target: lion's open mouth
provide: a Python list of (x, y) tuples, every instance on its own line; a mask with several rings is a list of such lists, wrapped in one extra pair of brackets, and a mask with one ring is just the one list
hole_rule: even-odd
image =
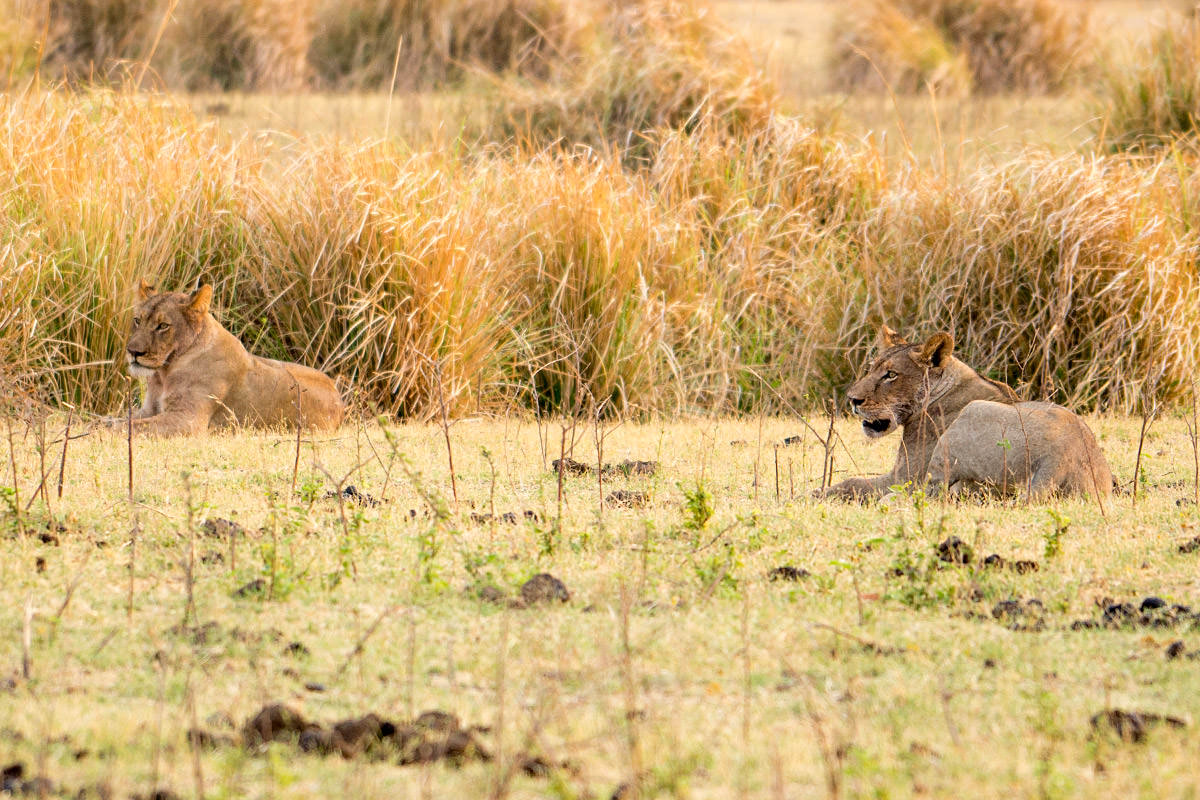
[(862, 425), (865, 435), (872, 438), (880, 437), (886, 435), (892, 428), (894, 423), (889, 417), (883, 417), (872, 420), (863, 420)]

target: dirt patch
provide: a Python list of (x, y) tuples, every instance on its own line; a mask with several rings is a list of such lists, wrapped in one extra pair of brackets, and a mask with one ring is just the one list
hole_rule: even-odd
[(1037, 632), (1045, 629), (1045, 607), (1041, 600), (1037, 598), (1022, 599), (1012, 599), (999, 602), (993, 607), (991, 614), (994, 619), (1003, 624), (1011, 630), (1023, 632)]
[[(368, 493), (360, 491), (355, 485), (348, 485), (341, 491), (341, 495), (342, 500), (362, 506), (367, 507), (378, 507), (383, 502)], [(339, 494), (335, 491), (329, 491), (325, 494), (324, 499), (329, 500), (338, 500)]]
[(606, 505), (618, 507), (643, 508), (650, 506), (650, 495), (646, 492), (621, 489), (610, 493), (605, 497), (604, 501)]
[(985, 568), (992, 569), (1008, 569), (1020, 574), (1025, 574), (1040, 571), (1040, 565), (1037, 561), (1031, 560), (1017, 560), (1011, 561), (1006, 559), (999, 554), (993, 553), (984, 558), (982, 563)]
[(567, 603), (570, 598), (569, 591), (562, 581), (548, 573), (541, 573), (532, 577), (520, 587), (520, 596), (525, 605), (556, 602)]
[(222, 518), (208, 518), (201, 526), (201, 532), (207, 536), (226, 540), (238, 537), (245, 537), (246, 533), (245, 528), (236, 522)]
[[(600, 471), (604, 477), (623, 477), (640, 476), (651, 477), (657, 474), (659, 467), (658, 461), (625, 460), (617, 463), (604, 464)], [(553, 472), (574, 475), (596, 474), (597, 470), (595, 465), (579, 462), (569, 458), (552, 460), (551, 465)]]
[(243, 599), (262, 596), (266, 592), (267, 584), (264, 579), (258, 578), (247, 583), (240, 587), (232, 593), (233, 598)]
[(972, 561), (974, 555), (972, 547), (957, 537), (950, 537), (938, 544), (937, 549), (938, 558), (943, 562), (960, 565), (969, 565)]
[(1071, 630), (1110, 629), (1200, 629), (1200, 613), (1194, 612), (1190, 606), (1171, 604), (1156, 596), (1145, 597), (1138, 605), (1132, 602), (1115, 602), (1107, 598), (1098, 604), (1101, 609), (1100, 618), (1083, 619), (1077, 620), (1071, 624)]
[(516, 524), (524, 520), (528, 520), (534, 522), (540, 522), (542, 517), (535, 511), (526, 509), (519, 514), (516, 512), (506, 512), (495, 515), (484, 513), (472, 512), (469, 517), (470, 521), (476, 524), (490, 524), (493, 522), (508, 524)]
[(793, 582), (797, 582), (812, 575), (808, 570), (790, 565), (782, 565), (773, 568), (768, 571), (767, 576), (768, 580), (772, 582), (780, 581)]
[(1185, 721), (1176, 717), (1145, 712), (1110, 709), (1094, 714), (1089, 721), (1094, 735), (1114, 734), (1123, 741), (1134, 743), (1140, 743), (1144, 741), (1149, 730), (1156, 728), (1184, 729), (1188, 726)]

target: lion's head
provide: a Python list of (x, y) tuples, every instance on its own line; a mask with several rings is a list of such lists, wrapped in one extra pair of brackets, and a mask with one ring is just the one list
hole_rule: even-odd
[(952, 357), (954, 344), (953, 335), (944, 332), (935, 334), (922, 344), (911, 344), (885, 325), (880, 332), (878, 349), (879, 353), (871, 363), (868, 372), (849, 388), (848, 397), (853, 413), (862, 419), (863, 432), (870, 438), (882, 437), (908, 422), (914, 413), (928, 401), (931, 387), (938, 384), (944, 368)]
[(142, 282), (138, 291), (138, 301), (134, 310), (131, 333), (126, 346), (126, 358), (131, 375), (147, 377), (168, 364), (175, 357), (187, 351), (194, 343), (203, 325), (213, 293), (212, 286), (204, 285), (192, 293), (154, 293), (146, 283)]

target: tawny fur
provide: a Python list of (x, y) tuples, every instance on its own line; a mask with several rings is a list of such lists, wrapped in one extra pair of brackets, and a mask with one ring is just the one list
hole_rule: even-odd
[(927, 485), (932, 493), (982, 487), (995, 491), (1022, 491), (1035, 498), (1055, 493), (1105, 496), (1111, 492), (1112, 478), (1107, 462), (1083, 420), (1067, 409), (1050, 403), (1020, 402), (1011, 387), (985, 378), (953, 356), (953, 337), (947, 333), (936, 334), (922, 344), (910, 344), (884, 326), (880, 336), (880, 352), (865, 376), (850, 387), (848, 395), (855, 413), (863, 419), (863, 432), (875, 439), (901, 427), (902, 437), (895, 465), (889, 473), (871, 478), (850, 478), (822, 492), (823, 497), (864, 500), (881, 496), (897, 484)]
[[(214, 428), (237, 426), (333, 429), (342, 424), (343, 404), (334, 382), (321, 372), (302, 365), (254, 356), (209, 313), (213, 287), (205, 285), (193, 293), (152, 293), (143, 282), (134, 314), (134, 325), (127, 344), (126, 358), (132, 374), (145, 380), (144, 405), (132, 415), (135, 432), (161, 436), (192, 435)], [(117, 417), (109, 422), (119, 425), (125, 421)]]

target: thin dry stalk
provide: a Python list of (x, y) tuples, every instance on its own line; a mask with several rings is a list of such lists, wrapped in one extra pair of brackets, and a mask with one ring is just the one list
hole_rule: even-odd
[(1131, 505), (1136, 507), (1138, 496), (1138, 486), (1140, 482), (1141, 470), (1141, 462), (1146, 434), (1157, 413), (1158, 407), (1157, 403), (1150, 404), (1150, 409), (1146, 410), (1146, 403), (1144, 398), (1136, 459), (1131, 497)]
[(13, 508), (16, 515), (15, 524), (21, 536), (26, 534), (21, 511), (17, 468), (15, 458), (15, 443), (12, 428), (12, 417), (6, 414), (7, 436), (12, 479), (13, 501)]
[(635, 600), (623, 579), (620, 586), (620, 668), (623, 692), (626, 739), (625, 743), (630, 773), (627, 793), (622, 793), (622, 797), (628, 797), (632, 800), (640, 800), (643, 768), (639, 727), (640, 712), (637, 706), (637, 681), (635, 673), (629, 626), (631, 606)]
[(1194, 506), (1200, 509), (1200, 415), (1198, 415), (1196, 381), (1191, 381), (1191, 415), (1190, 420), (1185, 417), (1185, 422), (1192, 448), (1193, 462)]
[(450, 425), (444, 393), (442, 361), (435, 361), (435, 379), (437, 386), (439, 403), (441, 414), (441, 425), (446, 447), (452, 493), (456, 512), (458, 508), (458, 496), (451, 441), (449, 431)]
[(300, 457), (302, 425), (301, 412), (301, 387), (299, 381), (296, 381), (295, 390), (296, 399), (295, 400), (297, 424), (292, 475), (291, 483), (289, 493), (289, 499), (294, 498), (298, 474), (298, 468)]
[(71, 424), (73, 419), (73, 407), (68, 406), (68, 411), (63, 440), (63, 446), (60, 461), (56, 491), (57, 497), (61, 501), (63, 494), (64, 486), (65, 466), (67, 458), (67, 451), (70, 437)]
[(32, 621), (35, 613), (31, 594), (27, 595), (25, 601), (22, 622), (22, 675), (26, 682), (31, 681), (33, 668), (32, 659)]
[(353, 661), (363, 654), (367, 641), (379, 628), (386, 618), (392, 615), (400, 606), (396, 604), (383, 610), (376, 618), (367, 629), (358, 639), (354, 647), (341, 663), (335, 673), (335, 682), (340, 680)]
[[(188, 543), (188, 551), (184, 569), (186, 596), (182, 627), (186, 628), (190, 621), (194, 624), (198, 623), (194, 597), (195, 575), (195, 541), (194, 506), (192, 486), (190, 478), (190, 472), (184, 471), (183, 476), (185, 491)], [(234, 535), (231, 530), (230, 536)]]

